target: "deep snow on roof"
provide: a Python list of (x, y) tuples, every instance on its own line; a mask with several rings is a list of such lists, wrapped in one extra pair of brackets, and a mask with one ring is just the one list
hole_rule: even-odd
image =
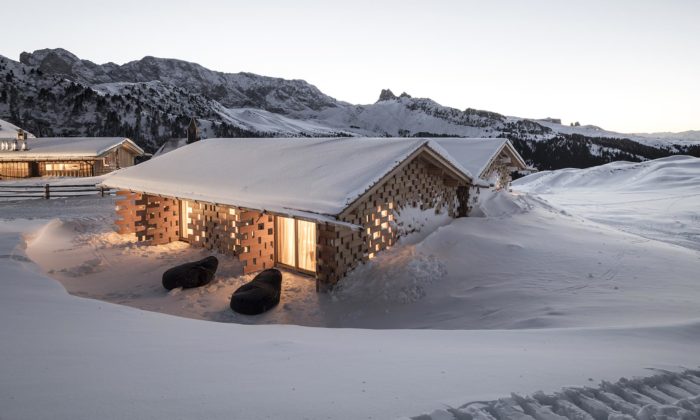
[(103, 184), (116, 188), (276, 212), (283, 212), (291, 210), (330, 215), (338, 215), (353, 201), (419, 148), (426, 146), (446, 160), (467, 178), (472, 178), (470, 173), (456, 162), (436, 143), (430, 139), (344, 138), (218, 138), (196, 142), (133, 167), (123, 169), (106, 178)]
[[(0, 118), (0, 139), (6, 140), (7, 139), (15, 139), (17, 136), (17, 131), (21, 128), (4, 120)], [(24, 131), (27, 133), (27, 137), (32, 138), (36, 137), (31, 133)]]
[(0, 151), (0, 160), (26, 160), (57, 157), (68, 158), (96, 157), (125, 142), (129, 143), (131, 147), (143, 154), (143, 150), (127, 138), (121, 137), (46, 137), (42, 138), (27, 139), (27, 144), (30, 150), (20, 151)]
[(464, 167), (476, 176), (480, 177), (491, 161), (501, 149), (508, 140), (505, 138), (436, 138), (435, 140), (456, 160)]

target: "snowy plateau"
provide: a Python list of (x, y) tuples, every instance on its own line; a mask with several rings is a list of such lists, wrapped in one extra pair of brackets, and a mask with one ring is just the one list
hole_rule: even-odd
[(114, 198), (82, 197), (0, 202), (0, 419), (377, 419), (410, 418), (421, 420), (456, 419), (697, 419), (700, 414), (700, 215), (700, 158), (675, 156), (638, 163), (616, 162), (591, 168), (544, 171), (516, 180), (510, 192), (485, 192), (471, 217), (452, 220), (417, 211), (400, 215), (424, 228), (401, 239), (397, 245), (354, 271), (330, 294), (316, 294), (312, 279), (285, 271), (281, 305), (254, 318), (235, 314), (227, 307), (232, 291), (250, 278), (233, 259), (224, 258), (214, 281), (204, 288), (166, 292), (159, 283), (163, 271), (177, 262), (207, 255), (182, 243), (148, 247), (114, 233)]

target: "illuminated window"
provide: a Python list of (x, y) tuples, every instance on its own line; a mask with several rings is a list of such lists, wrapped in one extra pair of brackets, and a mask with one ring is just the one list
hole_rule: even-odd
[[(180, 200), (180, 225), (181, 239), (186, 239), (194, 234), (193, 229), (189, 228), (189, 226), (192, 222), (191, 214), (193, 209), (192, 207), (192, 203), (186, 200)], [(199, 240), (197, 236), (197, 241)]]
[(277, 235), (276, 239), (277, 255), (277, 261), (285, 265), (312, 272), (316, 272), (316, 224), (312, 222), (302, 221), (284, 217), (276, 217), (276, 223)]

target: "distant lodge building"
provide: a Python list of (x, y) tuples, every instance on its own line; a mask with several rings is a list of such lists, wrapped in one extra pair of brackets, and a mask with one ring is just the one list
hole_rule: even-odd
[(16, 139), (0, 139), (0, 179), (8, 179), (51, 176), (87, 177), (101, 175), (122, 168), (134, 165), (136, 156), (144, 155), (144, 150), (128, 138), (118, 137), (70, 137), (36, 138), (27, 139), (26, 134), (20, 130)]
[[(121, 234), (134, 234), (137, 239), (154, 245), (180, 241), (240, 258), (245, 274), (277, 266), (315, 276), (318, 290), (326, 290), (334, 285), (356, 266), (395, 244), (409, 230), (406, 217), (419, 210), (456, 217), (467, 216), (477, 197), (479, 187), (488, 187), (487, 183), (474, 176), (456, 155), (467, 156), (466, 150), (460, 143), (471, 139), (361, 138), (306, 139), (290, 138), (233, 138), (198, 141), (115, 174), (104, 182), (105, 186), (118, 189), (117, 226)], [(527, 167), (519, 156), (513, 156), (505, 141), (489, 139), (500, 146), (478, 153), (488, 163), (476, 165), (482, 174)]]

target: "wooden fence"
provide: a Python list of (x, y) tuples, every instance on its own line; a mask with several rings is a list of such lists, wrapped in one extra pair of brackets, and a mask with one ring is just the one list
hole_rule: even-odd
[(41, 198), (45, 199), (56, 198), (62, 198), (84, 196), (99, 195), (103, 197), (106, 195), (114, 195), (114, 190), (89, 184), (77, 185), (55, 185), (45, 184), (43, 185), (0, 185), (0, 199), (12, 199)]

